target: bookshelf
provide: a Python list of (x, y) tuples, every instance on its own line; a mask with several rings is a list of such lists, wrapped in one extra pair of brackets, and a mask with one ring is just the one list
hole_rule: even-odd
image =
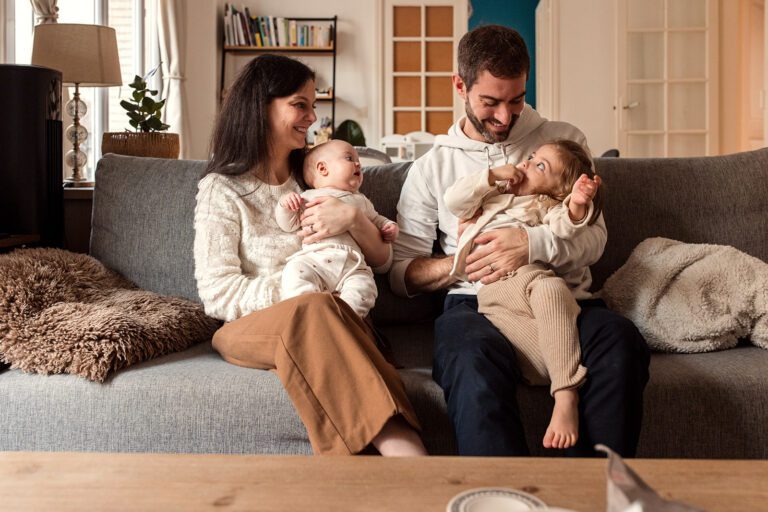
[[(241, 22), (246, 17), (252, 21), (238, 27), (239, 34), (235, 31), (228, 33), (227, 23), (233, 21), (237, 23), (236, 18), (228, 21), (225, 13), (225, 39), (222, 51), (220, 83), (220, 100), (225, 92), (225, 74), (228, 56), (237, 55), (255, 55), (267, 53), (284, 54), (295, 56), (324, 56), (331, 59), (331, 68), (330, 93), (326, 95), (318, 93), (316, 101), (330, 104), (332, 133), (335, 132), (336, 80), (337, 38), (337, 16), (312, 18), (308, 17), (290, 17), (280, 18), (264, 16), (260, 17), (251, 16), (246, 8), (245, 16), (240, 17)], [(270, 44), (271, 32), (262, 40), (261, 35), (271, 27), (284, 22), (289, 28), (279, 33), (278, 40), (281, 44)], [(316, 22), (321, 27), (329, 27), (328, 34), (315, 36), (312, 30), (305, 32), (306, 38), (296, 37), (299, 27), (314, 27)], [(247, 44), (241, 44), (247, 39)], [(318, 42), (327, 44), (317, 45)], [(248, 34), (244, 33), (248, 28)]]

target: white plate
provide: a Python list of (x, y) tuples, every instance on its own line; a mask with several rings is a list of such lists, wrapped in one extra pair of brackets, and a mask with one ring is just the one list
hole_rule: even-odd
[(517, 512), (546, 509), (546, 504), (538, 498), (530, 494), (510, 488), (478, 488), (463, 492), (453, 497), (446, 508), (447, 512)]

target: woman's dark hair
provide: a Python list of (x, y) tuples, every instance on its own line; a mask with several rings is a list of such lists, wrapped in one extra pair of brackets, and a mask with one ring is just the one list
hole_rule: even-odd
[[(563, 163), (564, 168), (561, 178), (563, 186), (555, 197), (560, 201), (564, 200), (567, 195), (571, 192), (574, 184), (579, 178), (581, 174), (586, 174), (590, 179), (594, 179), (596, 175), (591, 157), (588, 151), (581, 145), (573, 141), (566, 139), (558, 139), (541, 145), (548, 145), (553, 147)], [(591, 225), (596, 222), (602, 211), (605, 199), (605, 184), (601, 183), (596, 192), (596, 194), (592, 201), (594, 208), (593, 214), (587, 223)]]
[[(230, 88), (218, 114), (210, 145), (210, 158), (204, 174), (215, 173), (230, 175), (241, 175), (254, 168), (259, 178), (266, 182), (269, 165), (269, 124), (268, 111), (270, 103), (276, 98), (286, 97), (295, 93), (310, 80), (315, 80), (315, 74), (308, 66), (296, 60), (280, 55), (265, 54), (255, 58), (244, 67)], [(305, 149), (292, 150), (289, 156), (289, 165), (293, 176), (301, 184), (302, 166)]]
[(492, 75), (499, 78), (515, 78), (523, 76), (528, 77), (530, 68), (530, 59), (525, 41), (516, 30), (498, 25), (486, 25), (477, 28), (467, 33), (461, 38), (458, 48), (458, 73), (465, 85), (468, 92), (475, 83), (480, 73), (487, 70)]

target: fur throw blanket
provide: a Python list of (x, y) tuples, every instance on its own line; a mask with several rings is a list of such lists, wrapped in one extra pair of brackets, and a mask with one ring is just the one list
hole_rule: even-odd
[(600, 294), (610, 307), (633, 321), (653, 349), (669, 352), (695, 353), (713, 351), (734, 347), (740, 338), (748, 338), (757, 346), (768, 349), (768, 264), (729, 246), (684, 243), (664, 238), (649, 238), (640, 243), (634, 250), (626, 263), (607, 280)]
[(181, 298), (167, 297), (141, 290), (91, 257), (57, 249), (22, 249), (0, 256), (0, 359), (14, 368), (42, 374), (70, 373), (103, 383), (109, 373), (133, 364), (187, 348), (196, 343), (209, 340), (220, 323), (205, 315), (201, 306)]

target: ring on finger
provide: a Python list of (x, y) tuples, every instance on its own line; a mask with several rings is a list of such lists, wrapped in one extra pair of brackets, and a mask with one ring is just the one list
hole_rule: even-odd
[(491, 272), (492, 273), (496, 271), (496, 270), (493, 265), (493, 263), (491, 263), (488, 265)]

